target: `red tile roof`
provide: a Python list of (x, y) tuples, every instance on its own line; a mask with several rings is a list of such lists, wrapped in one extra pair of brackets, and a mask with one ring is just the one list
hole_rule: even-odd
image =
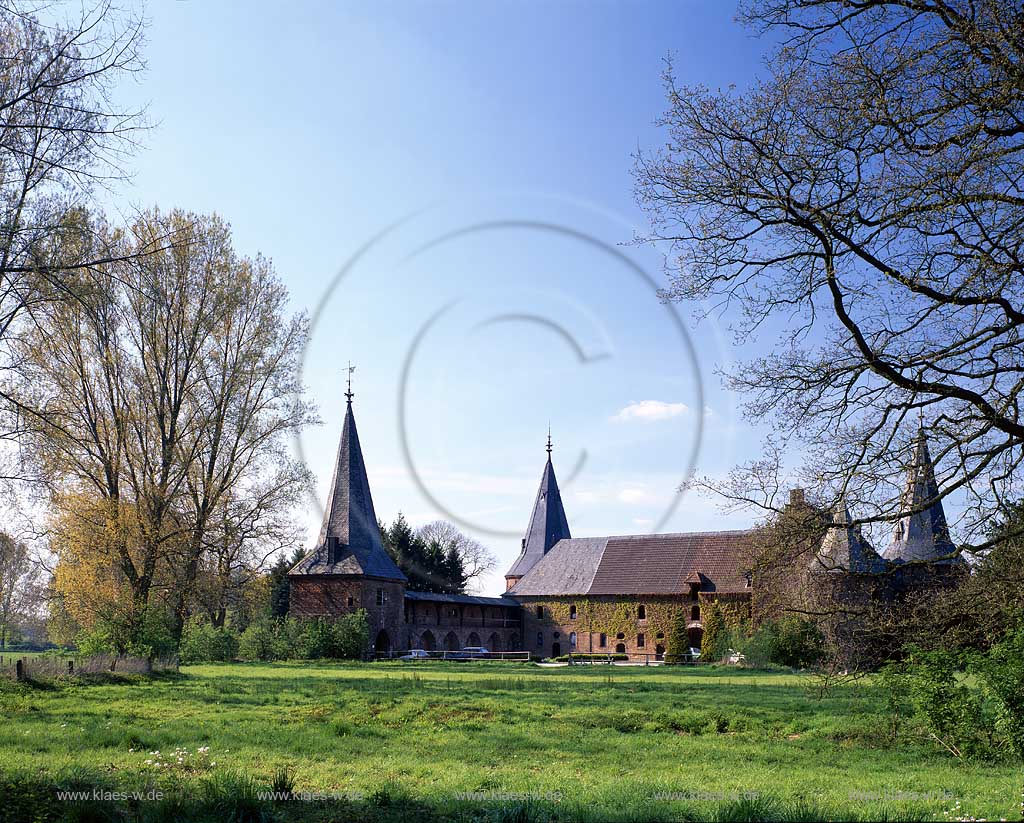
[(707, 532), (561, 540), (510, 590), (512, 595), (552, 595), (563, 594), (620, 595), (689, 594), (691, 582), (700, 582), (702, 591), (727, 593), (749, 591), (746, 584), (750, 531)]

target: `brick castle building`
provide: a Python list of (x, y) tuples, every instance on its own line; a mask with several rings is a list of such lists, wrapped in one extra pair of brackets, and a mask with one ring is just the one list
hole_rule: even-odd
[[(506, 591), (497, 597), (438, 594), (408, 590), (406, 577), (383, 548), (349, 393), (342, 435), (316, 548), (289, 571), (291, 613), (298, 617), (339, 616), (362, 608), (368, 615), (372, 654), (417, 648), (454, 650), (479, 645), (494, 651), (528, 651), (539, 657), (556, 657), (569, 653), (623, 653), (634, 657), (661, 658), (683, 610), (688, 646), (701, 647), (702, 613), (712, 601), (749, 617), (758, 580), (750, 573), (752, 530), (572, 538), (547, 443), (547, 459), (520, 553), (506, 575)], [(896, 593), (963, 566), (953, 552), (927, 446), (922, 435), (909, 474), (904, 509), (912, 513), (897, 522), (892, 544), (879, 555), (852, 525), (845, 509), (835, 518), (813, 560), (786, 574), (816, 583), (816, 590), (877, 599), (880, 592)], [(790, 505), (804, 505), (799, 490)]]

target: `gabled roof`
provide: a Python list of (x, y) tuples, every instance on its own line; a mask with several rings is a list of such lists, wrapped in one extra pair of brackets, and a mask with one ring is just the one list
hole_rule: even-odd
[(575, 539), (560, 541), (508, 592), (513, 595), (669, 595), (688, 594), (695, 574), (702, 584), (702, 590), (729, 593), (749, 591), (746, 576), (749, 559), (750, 532), (745, 530)]
[(884, 550), (883, 555), (887, 560), (894, 562), (925, 561), (938, 561), (954, 553), (955, 548), (950, 538), (946, 520), (924, 431), (919, 434), (913, 460), (908, 471), (908, 483), (901, 502), (902, 511), (909, 512), (896, 523), (892, 543)]
[(509, 592), (513, 596), (518, 594), (555, 595), (568, 594), (583, 595), (589, 592), (609, 537), (564, 539), (560, 541), (525, 574)]
[(542, 476), (535, 503), (520, 555), (506, 574), (506, 577), (523, 577), (557, 542), (571, 537), (551, 459), (549, 437), (548, 458)]
[(834, 526), (827, 531), (819, 551), (811, 561), (812, 567), (815, 571), (848, 572), (860, 574), (877, 574), (885, 572), (887, 567), (886, 561), (866, 542), (861, 534), (860, 529), (849, 525), (852, 519), (845, 502), (837, 506), (833, 515)]
[(406, 578), (383, 548), (377, 519), (375, 513), (351, 403), (349, 398), (331, 484), (327, 498), (323, 522), (315, 549), (291, 569), (288, 575), (359, 575), (405, 582)]

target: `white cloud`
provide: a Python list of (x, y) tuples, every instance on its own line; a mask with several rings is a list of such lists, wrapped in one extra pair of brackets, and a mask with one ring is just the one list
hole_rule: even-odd
[(685, 403), (672, 403), (656, 400), (643, 400), (641, 401), (633, 401), (611, 418), (616, 422), (627, 422), (631, 421), (652, 422), (666, 420), (680, 415), (690, 411)]
[(629, 504), (649, 503), (654, 502), (657, 498), (649, 492), (643, 489), (637, 488), (624, 488), (618, 492), (618, 498), (621, 502)]

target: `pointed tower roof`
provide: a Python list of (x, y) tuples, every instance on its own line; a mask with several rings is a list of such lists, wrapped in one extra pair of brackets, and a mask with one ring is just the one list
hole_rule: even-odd
[(326, 502), (323, 522), (315, 549), (295, 566), (288, 574), (325, 575), (323, 574), (358, 575), (402, 581), (407, 579), (383, 548), (352, 408), (352, 395), (350, 389), (347, 395), (347, 408), (333, 476)]
[(571, 537), (551, 459), (551, 444), (550, 430), (546, 447), (548, 455), (528, 527), (523, 541), (521, 554), (506, 574), (506, 578), (521, 578), (560, 540)]
[(893, 541), (883, 554), (887, 560), (895, 562), (922, 561), (935, 561), (952, 554), (955, 550), (950, 537), (925, 434), (922, 429), (918, 437), (913, 460), (908, 471), (908, 484), (903, 496), (901, 506), (904, 512), (913, 512), (900, 518), (894, 527)]
[(812, 569), (818, 571), (849, 572), (859, 574), (868, 574), (885, 572), (886, 562), (870, 545), (863, 537), (859, 528), (850, 525), (852, 518), (844, 499), (833, 510), (833, 525), (826, 533), (819, 552), (812, 561)]

